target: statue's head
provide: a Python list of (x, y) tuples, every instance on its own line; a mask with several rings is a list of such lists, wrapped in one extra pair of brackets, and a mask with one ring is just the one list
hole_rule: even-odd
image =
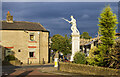
[(72, 14), (71, 17), (72, 18), (73, 18)]

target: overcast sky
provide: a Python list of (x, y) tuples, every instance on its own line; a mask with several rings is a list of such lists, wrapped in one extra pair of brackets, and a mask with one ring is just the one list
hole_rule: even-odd
[(4, 2), (116, 2), (120, 1), (120, 0), (1, 0)]
[(71, 33), (71, 28), (70, 30), (71, 25), (67, 22), (62, 19), (62, 18), (66, 18), (66, 19), (70, 20), (70, 17), (72, 14), (77, 21), (77, 26), (81, 34), (83, 32), (87, 32), (93, 37), (97, 34), (98, 28), (97, 23), (98, 25), (98, 18), (101, 12), (105, 6), (106, 5), (110, 4), (111, 8), (112, 8), (113, 12), (117, 14), (118, 6), (117, 7), (118, 3), (116, 2), (112, 3), (104, 2), (72, 2), (3, 2), (2, 5), (2, 19), (5, 20), (6, 20), (6, 17), (7, 11), (10, 11), (11, 15), (13, 15), (14, 20), (17, 21), (23, 21), (38, 22), (42, 24), (46, 29), (50, 31), (50, 35), (53, 36), (55, 34), (59, 34), (63, 35), (67, 34), (70, 35)]

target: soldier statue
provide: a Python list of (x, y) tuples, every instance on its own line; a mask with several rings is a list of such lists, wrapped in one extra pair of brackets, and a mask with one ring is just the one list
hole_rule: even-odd
[(72, 34), (73, 35), (74, 35), (78, 34), (79, 36), (79, 32), (76, 26), (76, 21), (73, 17), (72, 15), (71, 17), (71, 21), (68, 20), (64, 18), (63, 19), (73, 25), (71, 26)]

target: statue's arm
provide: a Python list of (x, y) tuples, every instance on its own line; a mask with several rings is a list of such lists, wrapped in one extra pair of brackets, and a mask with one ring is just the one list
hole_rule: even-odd
[(64, 18), (61, 18), (70, 23), (72, 22)]

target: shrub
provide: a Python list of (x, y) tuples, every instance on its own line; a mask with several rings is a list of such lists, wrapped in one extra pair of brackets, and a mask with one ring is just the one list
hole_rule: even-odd
[(15, 60), (15, 56), (13, 55), (9, 55), (5, 57), (5, 60), (8, 61)]
[(89, 65), (95, 65), (95, 54), (94, 56), (96, 49), (97, 51), (97, 47), (95, 45), (94, 47), (90, 49), (89, 54), (88, 58), (87, 56), (87, 61)]
[(74, 63), (79, 64), (86, 64), (86, 58), (84, 53), (82, 52), (76, 52), (74, 56)]
[(106, 59), (107, 61), (107, 65), (111, 68), (113, 68), (120, 69), (120, 40), (118, 40), (120, 39), (116, 40), (116, 42), (111, 49), (111, 50)]

